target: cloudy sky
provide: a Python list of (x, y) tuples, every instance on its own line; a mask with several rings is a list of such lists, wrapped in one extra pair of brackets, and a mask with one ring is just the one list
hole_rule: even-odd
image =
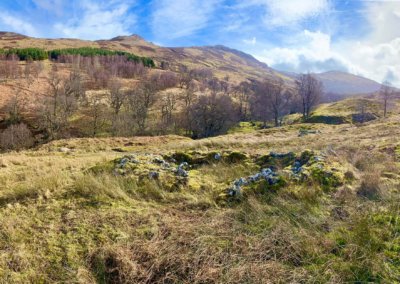
[(298, 72), (321, 72), (331, 70), (345, 71), (365, 76), (378, 81), (388, 80), (400, 88), (400, 0), (225, 0), (34, 0), (1, 0), (0, 5), (0, 30), (19, 32), (30, 36), (56, 38), (61, 37), (89, 39), (108, 39), (118, 35), (138, 34), (150, 41), (163, 46), (185, 46), (221, 44), (248, 52), (260, 60), (279, 70)]

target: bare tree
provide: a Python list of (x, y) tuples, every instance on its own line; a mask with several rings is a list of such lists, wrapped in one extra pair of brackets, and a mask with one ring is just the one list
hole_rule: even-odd
[(137, 127), (137, 133), (144, 134), (146, 129), (148, 116), (150, 109), (156, 101), (156, 96), (159, 90), (157, 82), (156, 77), (151, 77), (138, 86), (136, 86), (132, 89), (128, 91), (127, 96), (129, 108), (130, 115), (133, 122)]
[(301, 99), (302, 107), (303, 118), (305, 119), (309, 118), (312, 110), (318, 103), (322, 95), (323, 91), (323, 84), (311, 75), (311, 74), (301, 74), (296, 81), (297, 88), (298, 94)]
[(163, 128), (163, 129), (167, 129), (174, 123), (173, 119), (174, 111), (176, 110), (176, 106), (177, 100), (175, 93), (171, 92), (168, 92), (162, 97), (161, 102), (161, 120)]
[(1, 149), (6, 150), (19, 150), (33, 146), (34, 140), (31, 132), (25, 124), (21, 123), (19, 124), (14, 124), (8, 127), (4, 132), (0, 134), (0, 145)]
[(0, 80), (3, 79), (15, 79), (20, 77), (21, 76), (20, 71), (21, 71), (19, 67), (19, 59), (16, 55), (12, 55), (2, 58), (0, 58)]
[(16, 124), (21, 122), (22, 120), (22, 115), (25, 110), (26, 110), (28, 101), (27, 100), (26, 94), (20, 88), (17, 88), (13, 89), (13, 95), (5, 107), (6, 111), (8, 114), (7, 121), (11, 124)]
[(390, 83), (391, 82), (386, 81), (382, 83), (380, 93), (381, 96), (383, 101), (383, 105), (384, 117), (388, 116), (387, 115), (388, 104), (394, 93), (394, 90)]
[(189, 113), (189, 118), (192, 123), (190, 125), (193, 138), (200, 138), (213, 136), (225, 133), (230, 127), (237, 123), (238, 118), (233, 101), (228, 95), (218, 95), (213, 93), (210, 95), (202, 95), (191, 105)]
[(117, 134), (119, 126), (118, 125), (119, 120), (121, 111), (123, 106), (126, 101), (126, 92), (122, 90), (122, 84), (114, 78), (114, 79), (110, 81), (108, 86), (109, 98), (109, 103), (112, 109), (112, 133), (114, 136)]
[(48, 80), (49, 90), (47, 95), (45, 96), (41, 111), (43, 120), (43, 126), (47, 131), (51, 139), (54, 139), (58, 134), (63, 132), (68, 126), (69, 120), (78, 108), (78, 104), (84, 95), (85, 91), (82, 84), (80, 74), (72, 71), (67, 79), (65, 79), (58, 74), (57, 68), (54, 64)]
[(272, 88), (272, 92), (270, 93), (271, 97), (271, 102), (270, 106), (273, 113), (274, 123), (275, 127), (278, 127), (281, 123), (282, 117), (287, 114), (289, 113), (289, 106), (291, 99), (292, 95), (290, 91), (289, 90), (284, 88), (284, 83), (282, 79), (280, 79), (275, 82), (274, 83), (274, 87)]
[(248, 119), (248, 114), (249, 108), (250, 98), (253, 92), (251, 84), (249, 82), (243, 81), (238, 85), (233, 88), (233, 94), (234, 96), (237, 100), (239, 104), (239, 112), (240, 120), (244, 121)]
[(88, 115), (91, 119), (90, 126), (91, 131), (91, 135), (92, 137), (96, 137), (96, 136), (100, 130), (104, 127), (107, 121), (107, 105), (103, 94), (97, 94), (99, 95), (94, 95), (89, 98), (88, 101)]
[(253, 95), (250, 101), (250, 105), (253, 117), (263, 121), (263, 126), (266, 127), (266, 122), (273, 118), (275, 126), (279, 126), (282, 115), (283, 116), (289, 112), (289, 105), (291, 98), (291, 93), (284, 88), (284, 83), (282, 79), (277, 80), (266, 80), (262, 82), (258, 82), (255, 86)]

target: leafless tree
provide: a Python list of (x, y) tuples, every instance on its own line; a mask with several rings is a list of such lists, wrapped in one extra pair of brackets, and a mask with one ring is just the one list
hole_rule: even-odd
[(213, 136), (225, 133), (230, 127), (237, 123), (238, 118), (233, 101), (228, 95), (219, 95), (212, 93), (212, 94), (202, 95), (191, 105), (189, 113), (189, 118), (192, 123), (190, 125), (193, 138), (200, 138)]
[[(148, 116), (150, 109), (156, 101), (156, 97), (158, 90), (158, 86), (151, 80), (149, 80), (144, 82), (138, 86), (136, 86), (127, 92), (127, 98), (129, 106), (129, 110), (132, 121), (137, 128), (137, 134), (144, 134), (146, 129)], [(135, 132), (134, 128), (132, 132)]]
[(388, 116), (387, 115), (388, 104), (390, 100), (394, 94), (394, 90), (390, 83), (391, 82), (386, 81), (382, 83), (380, 93), (381, 96), (383, 101), (383, 107), (384, 117)]
[(323, 91), (323, 87), (322, 83), (315, 78), (310, 74), (301, 74), (296, 81), (297, 88), (298, 94), (301, 99), (302, 106), (303, 118), (305, 119), (309, 118), (312, 110), (318, 103), (322, 95)]
[(239, 104), (239, 112), (240, 120), (244, 121), (248, 119), (248, 114), (249, 108), (250, 98), (253, 92), (251, 84), (249, 82), (243, 81), (238, 85), (233, 88), (233, 96), (235, 97)]
[(84, 97), (85, 91), (83, 87), (80, 74), (72, 71), (67, 79), (63, 78), (59, 73), (58, 75), (57, 67), (54, 65), (48, 79), (49, 90), (46, 96), (45, 96), (41, 111), (43, 120), (44, 127), (47, 131), (51, 139), (55, 138), (58, 134), (63, 132), (67, 127), (70, 119), (77, 109), (79, 101)]
[(254, 93), (250, 100), (250, 105), (253, 118), (263, 121), (263, 126), (266, 127), (266, 122), (273, 118), (275, 126), (279, 126), (281, 118), (289, 112), (289, 109), (291, 97), (291, 93), (285, 88), (284, 83), (282, 79), (276, 80), (265, 80), (265, 81), (256, 83), (254, 89)]
[(0, 80), (3, 79), (15, 79), (21, 77), (21, 71), (19, 67), (19, 60), (17, 56), (15, 55), (9, 55), (11, 56), (3, 57), (0, 61)]
[(19, 124), (12, 124), (5, 130), (0, 134), (0, 148), (3, 150), (19, 150), (33, 146), (34, 140), (31, 132), (25, 124), (21, 123)]
[(173, 120), (173, 116), (176, 109), (177, 99), (176, 95), (172, 92), (168, 92), (162, 97), (161, 102), (161, 120), (163, 128), (166, 129), (173, 125), (174, 121)]
[(112, 110), (112, 133), (114, 136), (117, 134), (119, 126), (118, 126), (120, 118), (120, 113), (124, 104), (126, 101), (126, 93), (122, 88), (122, 84), (115, 78), (110, 81), (108, 86), (109, 100), (109, 104)]
[(27, 97), (23, 90), (19, 88), (15, 88), (14, 90), (13, 88), (13, 94), (9, 101), (7, 103), (5, 107), (5, 109), (8, 114), (7, 121), (12, 124), (16, 124), (21, 122), (23, 118), (23, 112), (26, 110), (28, 102)]
[(88, 98), (88, 109), (87, 113), (88, 115), (91, 119), (90, 123), (91, 135), (92, 137), (96, 137), (96, 136), (100, 130), (104, 127), (107, 121), (107, 108), (106, 99), (104, 95), (102, 94), (96, 94)]

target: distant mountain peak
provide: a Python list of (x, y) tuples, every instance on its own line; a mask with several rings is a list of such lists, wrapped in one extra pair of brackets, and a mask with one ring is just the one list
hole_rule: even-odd
[(327, 72), (312, 74), (323, 83), (326, 92), (347, 95), (364, 94), (377, 92), (381, 88), (381, 84), (370, 79), (361, 76), (341, 71), (328, 71)]
[(144, 41), (146, 40), (142, 37), (136, 34), (131, 34), (133, 35), (125, 36), (118, 36), (111, 39), (109, 40), (112, 41), (124, 41), (128, 40), (137, 41)]
[(0, 32), (0, 39), (20, 39), (27, 38), (29, 37), (18, 33), (13, 32), (1, 31)]

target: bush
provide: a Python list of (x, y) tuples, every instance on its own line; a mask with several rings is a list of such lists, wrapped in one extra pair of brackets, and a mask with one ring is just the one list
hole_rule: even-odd
[(13, 125), (9, 126), (4, 132), (0, 134), (0, 148), (4, 150), (19, 150), (30, 147), (34, 145), (34, 140), (31, 132), (25, 124), (21, 123), (22, 124)]

